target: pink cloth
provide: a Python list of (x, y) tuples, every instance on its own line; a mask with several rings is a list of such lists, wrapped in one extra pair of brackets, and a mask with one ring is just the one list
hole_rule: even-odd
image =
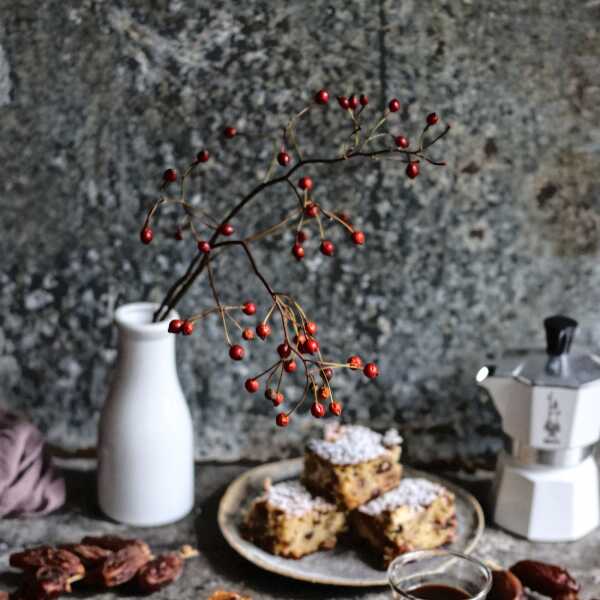
[(34, 425), (23, 420), (14, 414), (0, 409), (0, 517), (9, 516), (33, 516), (46, 514), (62, 506), (65, 500), (65, 487), (64, 480), (55, 474), (45, 453), (43, 436)]

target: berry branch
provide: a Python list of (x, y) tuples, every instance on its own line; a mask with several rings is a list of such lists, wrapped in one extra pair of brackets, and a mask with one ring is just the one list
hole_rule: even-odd
[[(186, 182), (193, 172), (211, 158), (208, 150), (202, 150), (180, 176), (174, 168), (167, 169), (163, 175), (159, 197), (147, 213), (140, 235), (143, 244), (151, 243), (154, 236), (151, 224), (160, 208), (171, 205), (183, 209), (184, 221), (176, 228), (175, 239), (181, 240), (188, 229), (198, 249), (183, 275), (174, 282), (154, 315), (154, 321), (164, 320), (202, 273), (206, 271), (214, 305), (182, 320), (170, 320), (169, 331), (176, 334), (191, 335), (197, 322), (217, 313), (220, 317), (231, 360), (241, 361), (245, 356), (245, 349), (241, 344), (233, 342), (227, 322), (237, 327), (244, 341), (253, 341), (257, 335), (262, 341), (272, 335), (271, 318), (276, 313), (281, 327), (282, 341), (276, 348), (280, 359), (257, 375), (246, 380), (245, 387), (250, 394), (260, 390), (260, 379), (265, 378), (265, 395), (277, 408), (286, 400), (281, 389), (285, 377), (297, 372), (298, 363), (302, 366), (305, 381), (302, 396), (290, 409), (277, 413), (276, 424), (283, 427), (288, 425), (291, 417), (308, 398), (312, 398), (310, 410), (313, 417), (322, 418), (327, 413), (324, 402), (328, 402), (329, 412), (339, 417), (343, 405), (335, 399), (331, 381), (336, 369), (360, 370), (371, 380), (379, 375), (378, 366), (373, 363), (364, 364), (359, 355), (353, 355), (344, 363), (328, 361), (323, 358), (317, 337), (317, 324), (309, 320), (302, 306), (288, 294), (275, 291), (261, 272), (251, 250), (253, 243), (295, 226), (295, 241), (291, 253), (299, 262), (305, 258), (305, 243), (310, 237), (304, 226), (316, 221), (320, 242), (320, 252), (327, 256), (335, 255), (335, 245), (326, 235), (324, 219), (330, 224), (342, 226), (357, 247), (365, 244), (365, 234), (354, 227), (348, 214), (334, 212), (315, 200), (312, 191), (315, 184), (309, 176), (303, 174), (294, 185), (292, 178), (297, 172), (314, 165), (337, 165), (353, 159), (373, 160), (396, 159), (406, 164), (405, 174), (412, 180), (419, 176), (421, 161), (436, 166), (445, 166), (445, 162), (430, 157), (426, 151), (450, 131), (449, 125), (429, 141), (424, 140), (428, 130), (439, 123), (439, 115), (430, 112), (415, 148), (411, 148), (408, 138), (381, 130), (391, 115), (400, 110), (400, 102), (393, 98), (382, 115), (377, 116), (370, 127), (363, 125), (363, 115), (369, 103), (367, 96), (338, 97), (338, 105), (349, 115), (352, 129), (338, 155), (330, 157), (303, 157), (296, 133), (299, 120), (311, 110), (329, 105), (329, 93), (322, 89), (314, 96), (314, 103), (297, 113), (280, 131), (265, 179), (248, 192), (221, 220), (191, 205), (185, 199)], [(241, 247), (253, 273), (263, 285), (271, 300), (271, 305), (255, 330), (244, 328), (233, 315), (240, 311), (249, 316), (255, 315), (258, 307), (250, 300), (241, 305), (223, 305), (219, 296), (213, 264), (219, 255), (233, 247)], [(236, 233), (232, 222), (247, 205), (268, 189), (281, 184), (289, 187), (298, 206), (281, 221), (242, 239), (220, 240)], [(222, 134), (228, 140), (248, 134), (227, 126)], [(179, 180), (179, 196), (174, 198), (164, 194), (164, 190)], [(282, 175), (272, 176), (278, 165), (288, 170)], [(201, 235), (201, 230), (211, 232), (207, 239)], [(288, 150), (288, 146), (294, 151), (295, 162)]]

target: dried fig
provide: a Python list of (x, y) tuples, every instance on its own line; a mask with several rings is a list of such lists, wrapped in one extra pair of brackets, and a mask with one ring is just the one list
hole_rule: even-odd
[(137, 574), (136, 581), (138, 588), (145, 593), (152, 593), (162, 588), (178, 579), (183, 570), (183, 561), (181, 557), (173, 553), (160, 556), (144, 565)]
[(151, 550), (147, 543), (138, 539), (129, 539), (111, 535), (107, 535), (105, 536), (88, 536), (84, 537), (81, 543), (87, 545), (98, 546), (98, 547), (116, 552), (128, 546), (136, 546), (149, 557), (151, 556)]
[(24, 582), (20, 592), (21, 596), (30, 600), (43, 600), (56, 598), (62, 593), (67, 593), (71, 592), (71, 587), (68, 573), (58, 567), (52, 566), (42, 566), (37, 571), (26, 573)]
[(66, 544), (59, 547), (76, 555), (84, 565), (86, 567), (94, 567), (100, 564), (113, 553), (112, 551), (101, 547), (87, 544)]
[(104, 562), (95, 569), (91, 571), (86, 579), (87, 582), (104, 587), (115, 587), (123, 584), (133, 579), (141, 567), (149, 561), (149, 555), (136, 545), (131, 545), (125, 547), (106, 558)]
[(78, 576), (83, 577), (85, 573), (84, 566), (76, 555), (64, 549), (57, 549), (47, 546), (41, 546), (27, 549), (23, 551), (11, 554), (9, 558), (9, 564), (14, 567), (26, 571), (37, 571), (40, 567), (47, 566), (56, 567), (64, 571), (68, 577)]
[(524, 586), (535, 592), (554, 598), (566, 594), (579, 592), (579, 586), (566, 569), (559, 566), (531, 560), (525, 560), (517, 562), (509, 570), (518, 577)]

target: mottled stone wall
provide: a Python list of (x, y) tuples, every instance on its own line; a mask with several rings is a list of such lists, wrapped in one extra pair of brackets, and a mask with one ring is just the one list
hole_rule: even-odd
[[(390, 130), (412, 135), (432, 108), (455, 126), (438, 151), (450, 162), (446, 169), (423, 168), (422, 178), (410, 183), (396, 162), (312, 170), (320, 199), (331, 208), (347, 208), (366, 231), (368, 246), (357, 252), (340, 239), (340, 255), (332, 261), (315, 252), (300, 265), (289, 260), (290, 235), (263, 244), (256, 252), (276, 286), (298, 294), (322, 328), (321, 343), (331, 355), (344, 357), (357, 348), (365, 357), (378, 357), (383, 375), (374, 383), (338, 376), (338, 395), (347, 402), (346, 417), (380, 426), (397, 423), (409, 432), (410, 454), (417, 460), (477, 456), (498, 446), (495, 412), (479, 401), (472, 376), (485, 355), (507, 346), (541, 344), (541, 318), (561, 310), (581, 320), (580, 342), (600, 347), (598, 234), (600, 210), (600, 3), (521, 0), (423, 2), (404, 0), (279, 2), (129, 1), (0, 0), (0, 256), (0, 379), (2, 403), (27, 412), (57, 444), (70, 448), (92, 445), (117, 341), (110, 317), (115, 306), (129, 300), (158, 299), (194, 253), (193, 245), (163, 239), (145, 249), (138, 241), (139, 224), (155, 193), (157, 177), (167, 165), (180, 166), (201, 147), (209, 147), (216, 158), (192, 185), (194, 199), (220, 215), (261, 176), (273, 145), (242, 141), (224, 145), (219, 134), (226, 123), (253, 130), (299, 108), (322, 85), (335, 92), (366, 91), (377, 104), (396, 94), (405, 105)], [(244, 378), (268, 359), (262, 350), (240, 365), (229, 362), (217, 320), (180, 343), (180, 374), (197, 423), (199, 456), (213, 458), (266, 457), (293, 449), (313, 424), (307, 418), (285, 431), (273, 431), (271, 408), (241, 391)], [(216, 273), (225, 299), (253, 296), (264, 305), (267, 298), (247, 276), (244, 261), (234, 254), (220, 261)], [(320, 145), (334, 153), (342, 135), (343, 114), (331, 108), (324, 117), (311, 115), (299, 136), (308, 151)], [(244, 233), (270, 222), (294, 203), (285, 189), (268, 196), (237, 225)], [(181, 306), (184, 313), (209, 301), (204, 282)]]

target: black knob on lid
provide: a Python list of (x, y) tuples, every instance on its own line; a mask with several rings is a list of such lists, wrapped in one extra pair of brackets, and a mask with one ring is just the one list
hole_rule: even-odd
[(555, 315), (545, 319), (544, 324), (546, 332), (547, 348), (547, 353), (552, 356), (556, 356), (568, 353), (578, 324), (574, 319), (560, 315)]

